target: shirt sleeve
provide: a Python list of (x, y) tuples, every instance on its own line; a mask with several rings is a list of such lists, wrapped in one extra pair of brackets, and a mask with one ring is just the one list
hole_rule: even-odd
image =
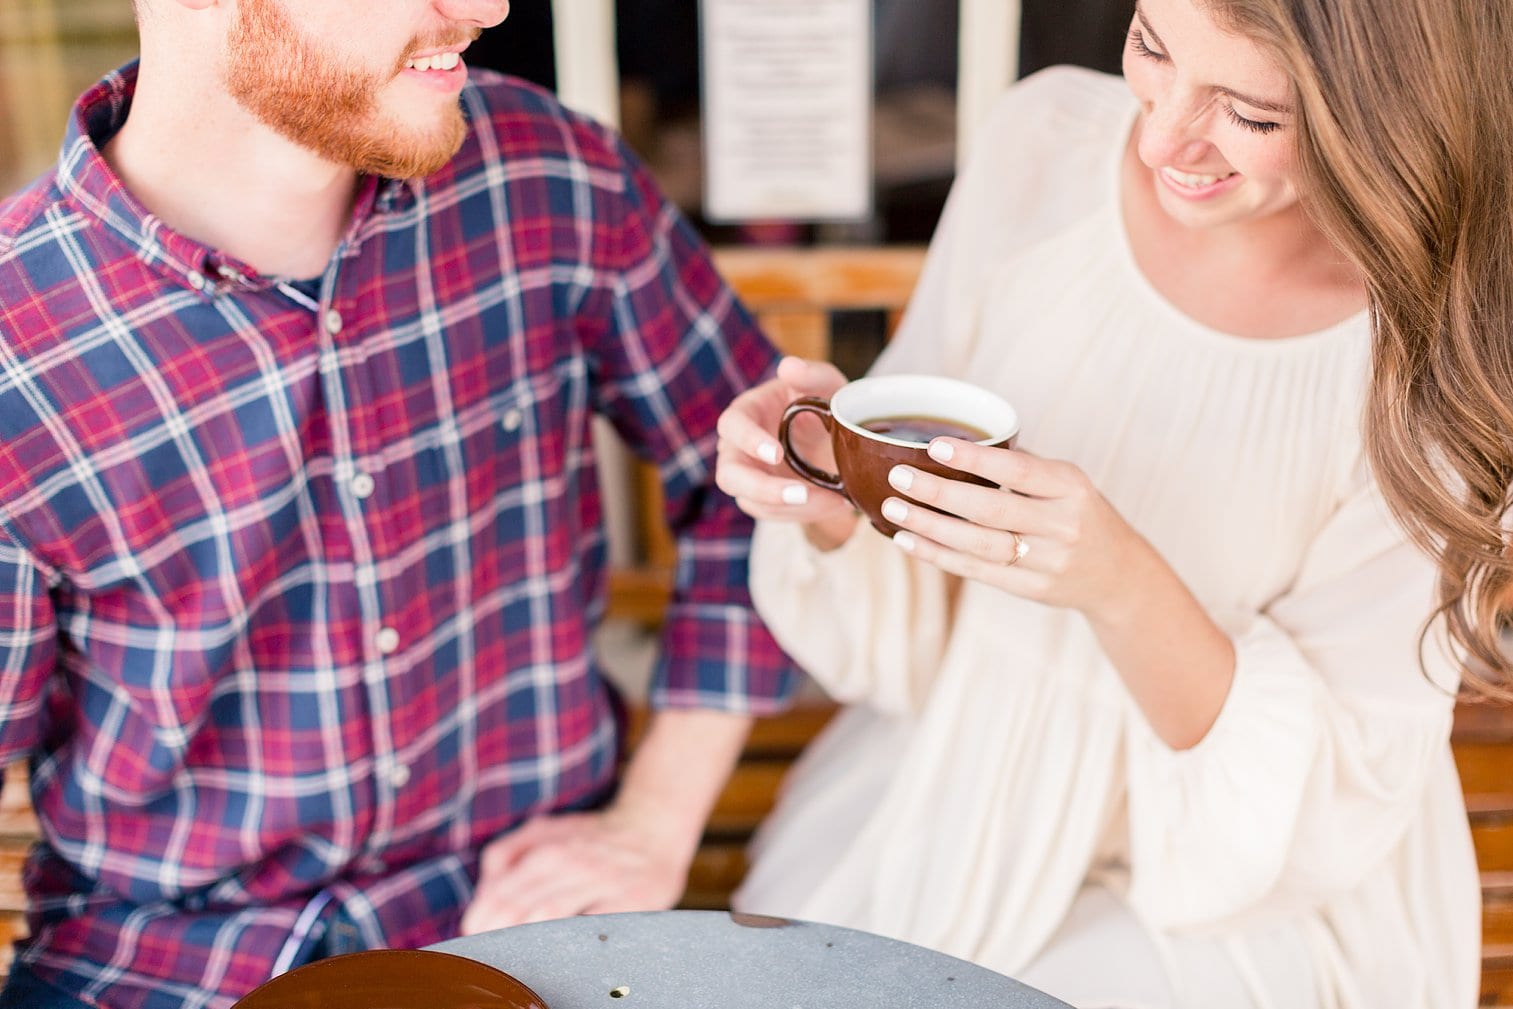
[(0, 767), (29, 751), (39, 741), (40, 713), (47, 683), (54, 666), (57, 635), (53, 608), (44, 575), (30, 557), (0, 529)]
[(1447, 746), (1458, 674), (1439, 629), (1420, 637), (1432, 609), (1434, 566), (1405, 541), (1361, 464), (1356, 491), (1320, 530), (1293, 587), (1235, 636), (1236, 668), (1231, 690), (1208, 736), (1188, 751), (1172, 751), (1133, 710), (1128, 740), (1131, 903), (1153, 925), (1176, 928), (1207, 924), (1262, 906), (1294, 907), (1351, 889), (1378, 870), (1421, 809), (1434, 771), (1450, 759)]
[(608, 416), (631, 449), (657, 467), (665, 504), (665, 517), (675, 538), (678, 557), (673, 595), (664, 623), (661, 660), (653, 678), (650, 700), (655, 707), (706, 707), (758, 715), (784, 708), (798, 683), (797, 671), (754, 613), (747, 581), (752, 520), (714, 485), (717, 417), (736, 395), (770, 376), (779, 356), (714, 269), (703, 244), (680, 213), (665, 200), (645, 170), (620, 143), (618, 152), (625, 166), (626, 190), (617, 227), (611, 322), (596, 350), (600, 412)]

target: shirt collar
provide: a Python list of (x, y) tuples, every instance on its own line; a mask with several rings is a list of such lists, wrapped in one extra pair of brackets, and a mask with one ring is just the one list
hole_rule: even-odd
[[(126, 241), (139, 259), (207, 297), (226, 288), (265, 289), (284, 278), (264, 278), (248, 264), (173, 230), (138, 201), (106, 162), (101, 151), (125, 123), (136, 88), (139, 62), (134, 60), (103, 78), (82, 96), (74, 106), (61, 149), (57, 173), (58, 186), (64, 197), (89, 216), (96, 218)], [(407, 207), (413, 198), (410, 181), (367, 177), (362, 180), (354, 210), (354, 225), (376, 212), (389, 212)]]

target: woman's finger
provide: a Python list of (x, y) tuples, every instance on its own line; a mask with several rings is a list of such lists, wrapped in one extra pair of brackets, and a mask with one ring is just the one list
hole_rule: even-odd
[(835, 365), (827, 361), (806, 359), (790, 355), (781, 359), (776, 370), (777, 377), (792, 388), (798, 395), (828, 398), (848, 382), (847, 378)]
[(1022, 556), (1020, 543), (1035, 543), (1035, 538), (1019, 531), (988, 527), (930, 510), (895, 497), (884, 501), (883, 514), (888, 520), (903, 529), (953, 552), (981, 559), (991, 564), (1009, 566), (1028, 562), (1028, 555)]
[(820, 491), (797, 478), (785, 479), (764, 468), (759, 468), (744, 461), (744, 456), (738, 454), (726, 456), (722, 454), (716, 472), (716, 485), (728, 495), (739, 500), (767, 507), (798, 506), (808, 503), (812, 491)]
[[(997, 557), (1015, 557), (1013, 535), (1002, 533), (1008, 549), (987, 551), (991, 556), (957, 549), (911, 529), (903, 529), (894, 536), (894, 544), (909, 554), (950, 574), (997, 587), (1018, 596), (1032, 600), (1044, 598), (1050, 584), (1050, 577), (1030, 563), (1035, 556), (1032, 538), (1024, 540), (1031, 545), (1029, 552), (1021, 559), (1010, 563)], [(934, 516), (943, 523), (969, 524), (941, 516)], [(948, 532), (942, 533), (942, 526), (936, 525), (933, 530), (949, 539), (955, 538)]]
[(782, 450), (775, 433), (776, 427), (789, 396), (779, 381), (773, 380), (737, 397), (722, 413), (717, 421), (717, 431), (721, 444), (729, 444), (748, 455), (770, 465), (776, 465), (782, 458)]
[(1046, 498), (1062, 497), (1074, 491), (1078, 486), (1080, 470), (1062, 461), (1042, 458), (1019, 450), (979, 445), (973, 442), (951, 438), (938, 438), (931, 442), (928, 451), (931, 458), (954, 469), (980, 476), (1005, 489), (1033, 497)]
[(888, 482), (900, 495), (964, 519), (978, 526), (1048, 536), (1056, 528), (1054, 511), (1046, 501), (994, 487), (985, 487), (960, 480), (945, 478), (907, 465), (899, 465), (889, 471)]

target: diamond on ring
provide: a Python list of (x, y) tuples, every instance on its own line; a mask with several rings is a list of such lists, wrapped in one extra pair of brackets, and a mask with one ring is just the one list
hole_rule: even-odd
[(1015, 543), (1013, 556), (1005, 562), (1006, 566), (1013, 566), (1023, 559), (1029, 553), (1029, 547), (1027, 543), (1020, 534), (1011, 531)]

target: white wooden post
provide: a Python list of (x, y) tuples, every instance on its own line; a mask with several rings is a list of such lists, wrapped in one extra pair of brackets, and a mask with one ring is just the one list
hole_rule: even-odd
[(617, 57), (614, 0), (552, 0), (558, 97), (564, 104), (613, 127), (619, 125), (619, 74)]
[(967, 161), (972, 139), (992, 105), (1005, 88), (1017, 78), (1022, 0), (961, 0), (957, 108), (957, 137), (956, 156), (958, 171)]
[[(619, 73), (616, 46), (614, 0), (552, 0), (557, 88), (558, 98), (568, 107), (588, 115), (611, 127), (619, 127)], [(633, 562), (635, 532), (634, 495), (630, 453), (608, 421), (595, 417), (594, 436), (611, 564), (625, 566)]]

